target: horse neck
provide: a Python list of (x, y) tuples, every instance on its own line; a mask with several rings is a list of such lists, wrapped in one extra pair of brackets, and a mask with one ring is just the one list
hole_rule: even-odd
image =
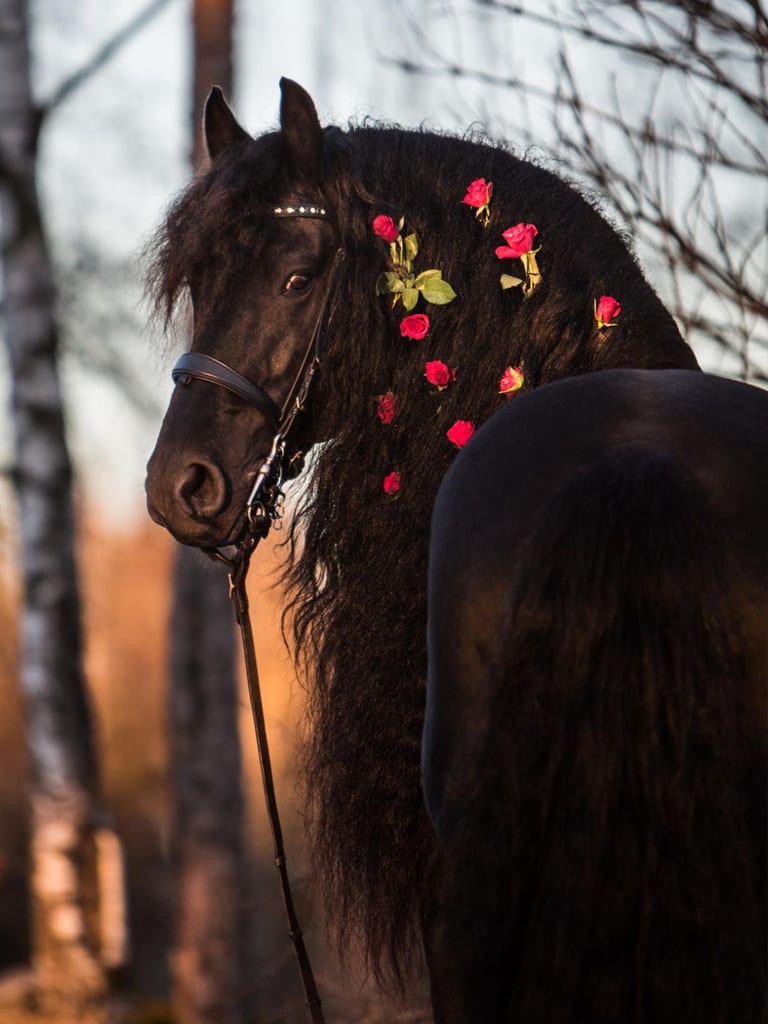
[[(589, 370), (615, 367), (696, 367), (696, 361), (666, 309), (644, 277), (624, 241), (588, 201), (552, 173), (496, 147), (427, 133), (390, 129), (360, 129), (347, 135), (338, 179), (331, 188), (340, 196), (339, 214), (348, 254), (340, 297), (344, 313), (336, 319), (337, 344), (349, 351), (336, 389), (353, 387), (364, 404), (366, 384), (372, 396), (397, 388), (406, 396), (424, 392), (424, 363), (437, 359), (457, 369), (457, 382), (443, 396), (443, 403), (457, 418), (479, 422), (502, 404), (497, 385), (506, 366), (523, 366), (527, 388)], [(428, 338), (420, 341), (402, 340), (398, 327), (406, 310), (375, 291), (377, 277), (388, 268), (389, 246), (374, 235), (371, 224), (380, 213), (404, 220), (403, 233), (416, 232), (420, 248), (413, 270), (439, 269), (459, 295), (455, 302), (440, 308), (420, 302), (412, 312), (425, 313), (432, 321)], [(499, 260), (494, 250), (503, 243), (502, 232), (516, 222), (537, 224), (542, 283), (527, 299), (518, 290), (502, 291), (501, 272), (521, 273), (520, 260)], [(469, 184), (478, 175), (495, 182), (488, 228), (462, 200)], [(600, 329), (595, 321), (594, 304), (602, 294), (611, 294), (622, 303), (621, 321), (614, 328)]]

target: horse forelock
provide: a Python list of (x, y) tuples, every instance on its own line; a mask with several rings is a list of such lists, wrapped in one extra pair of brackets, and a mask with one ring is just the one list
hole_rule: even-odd
[(272, 209), (285, 195), (291, 184), (282, 160), (283, 150), (280, 133), (274, 132), (235, 145), (201, 168), (189, 184), (170, 205), (165, 218), (145, 249), (146, 270), (145, 284), (155, 312), (166, 329), (171, 322), (178, 303), (194, 281), (203, 276), (224, 283), (257, 257), (264, 225), (270, 222)]

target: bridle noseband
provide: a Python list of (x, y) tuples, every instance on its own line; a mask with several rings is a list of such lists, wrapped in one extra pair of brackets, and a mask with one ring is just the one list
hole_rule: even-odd
[[(218, 548), (203, 549), (212, 557), (228, 565), (230, 592), (242, 638), (247, 680), (256, 735), (265, 800), (272, 833), (275, 864), (279, 874), (284, 904), (308, 1006), (313, 1024), (324, 1024), (321, 1002), (293, 903), (274, 786), (245, 582), (251, 555), (280, 515), (281, 487), (284, 478), (299, 472), (303, 454), (295, 451), (285, 468), (286, 443), (297, 416), (304, 408), (313, 379), (321, 361), (324, 326), (337, 267), (345, 255), (340, 247), (334, 255), (323, 300), (298, 372), (281, 406), (260, 386), (219, 360), (199, 352), (188, 352), (181, 356), (171, 372), (175, 384), (184, 384), (194, 379), (209, 382), (232, 392), (261, 412), (273, 432), (271, 451), (260, 466), (245, 506), (243, 523), (232, 558)], [(275, 217), (301, 217), (331, 221), (324, 206), (297, 203), (273, 208)]]
[[(184, 384), (194, 379), (209, 382), (230, 391), (261, 412), (273, 433), (271, 450), (258, 472), (244, 509), (244, 521), (236, 542), (241, 548), (245, 542), (252, 546), (266, 535), (270, 527), (280, 516), (281, 485), (283, 480), (297, 474), (303, 465), (303, 453), (297, 450), (290, 459), (287, 467), (283, 466), (287, 440), (296, 417), (304, 408), (313, 379), (321, 361), (324, 326), (336, 270), (344, 255), (343, 249), (338, 248), (332, 261), (325, 295), (299, 369), (280, 407), (264, 388), (219, 360), (200, 352), (187, 352), (178, 359), (172, 371), (173, 383)], [(273, 207), (272, 214), (278, 218), (298, 218), (322, 220), (332, 223), (326, 207), (321, 204), (297, 203)], [(233, 560), (226, 556), (217, 548), (203, 549), (213, 557), (231, 564)]]
[(281, 417), (281, 411), (277, 404), (265, 390), (219, 360), (202, 353), (190, 351), (180, 356), (172, 371), (172, 377), (175, 383), (187, 383), (192, 379), (207, 381), (227, 389), (258, 409), (263, 414), (274, 431), (278, 430)]

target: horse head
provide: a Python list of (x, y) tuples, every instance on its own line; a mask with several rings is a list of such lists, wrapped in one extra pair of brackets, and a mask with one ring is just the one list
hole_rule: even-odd
[(277, 433), (284, 444), (285, 473), (299, 462), (299, 429), (292, 422), (306, 400), (309, 381), (318, 364), (333, 273), (340, 257), (337, 230), (321, 181), (323, 136), (311, 97), (293, 81), (282, 80), (281, 130), (256, 141), (239, 125), (218, 87), (211, 91), (205, 107), (204, 127), (210, 165), (171, 213), (166, 227), (160, 291), (170, 311), (181, 289), (187, 291), (193, 311), (192, 346), (174, 368), (175, 389), (148, 469), (147, 489), (149, 513), (183, 542), (208, 547), (235, 539), (249, 492)]
[[(183, 542), (206, 547), (236, 540), (255, 480), (278, 432), (286, 445), (284, 462), (316, 441), (333, 438), (368, 508), (381, 497), (382, 481), (399, 481), (405, 471), (421, 483), (417, 519), (426, 521), (435, 491), (457, 447), (506, 400), (505, 370), (517, 371), (528, 389), (556, 378), (614, 366), (696, 366), (675, 325), (642, 276), (621, 238), (573, 189), (550, 173), (486, 142), (394, 128), (321, 129), (312, 99), (298, 84), (283, 79), (279, 130), (254, 139), (240, 126), (217, 88), (209, 96), (203, 121), (210, 163), (172, 208), (155, 246), (155, 290), (168, 317), (181, 293), (189, 294), (193, 310), (192, 347), (173, 371), (177, 384), (147, 474), (149, 512)], [(618, 324), (597, 318), (600, 293), (617, 291), (624, 311)], [(308, 378), (320, 364), (309, 410), (293, 423), (295, 404), (307, 405)], [(518, 253), (521, 232), (531, 236)], [(290, 415), (290, 438), (282, 438)]]

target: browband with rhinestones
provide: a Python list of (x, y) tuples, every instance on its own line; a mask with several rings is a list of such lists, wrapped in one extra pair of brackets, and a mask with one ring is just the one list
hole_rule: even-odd
[(274, 208), (273, 212), (276, 216), (283, 217), (288, 217), (292, 216), (324, 218), (328, 216), (326, 209), (322, 207), (313, 205), (299, 205), (297, 206), (279, 206)]

